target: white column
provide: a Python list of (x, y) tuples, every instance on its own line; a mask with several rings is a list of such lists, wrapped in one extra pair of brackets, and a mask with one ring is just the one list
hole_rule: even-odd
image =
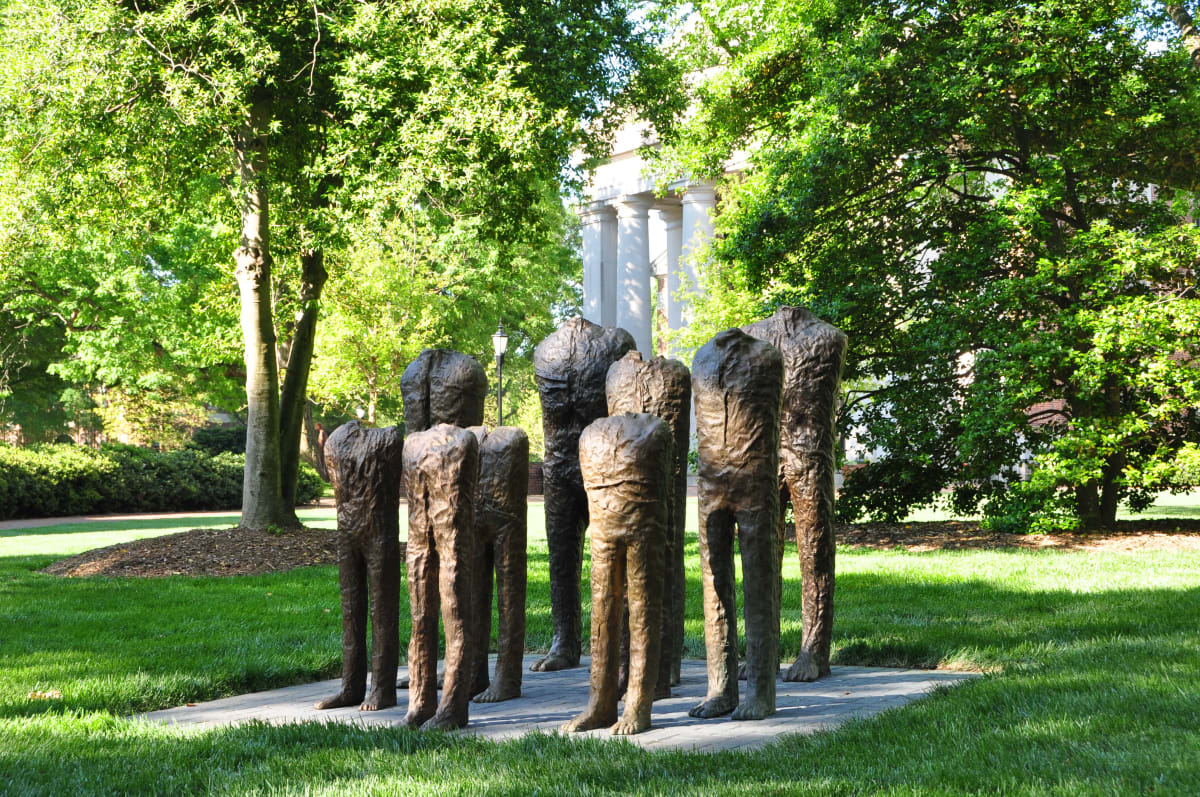
[(639, 351), (648, 359), (653, 356), (652, 342), (651, 295), (650, 291), (651, 273), (649, 246), (649, 211), (653, 204), (652, 197), (640, 195), (626, 195), (615, 204), (618, 218), (617, 253), (617, 325), (632, 334)]
[(683, 325), (683, 318), (681, 310), (680, 295), (681, 282), (680, 277), (682, 237), (682, 208), (678, 205), (666, 205), (659, 208), (665, 229), (666, 251), (666, 287), (660, 300), (667, 320), (667, 328), (672, 331), (679, 330)]
[[(699, 259), (706, 244), (711, 240), (713, 232), (713, 223), (712, 219), (716, 200), (716, 193), (713, 183), (697, 183), (686, 187), (681, 197), (682, 221), (681, 271), (692, 286), (693, 291), (699, 290), (701, 263)], [(681, 310), (681, 323), (690, 319), (690, 301), (685, 301)]]
[(604, 234), (603, 223), (613, 213), (606, 203), (595, 202), (582, 205), (579, 212), (582, 227), (583, 295), (582, 317), (595, 323), (602, 323), (603, 274)]
[(599, 323), (603, 326), (608, 327), (617, 326), (618, 279), (617, 252), (618, 222), (615, 209), (609, 204), (601, 220), (601, 233), (602, 253), (601, 257), (602, 287)]

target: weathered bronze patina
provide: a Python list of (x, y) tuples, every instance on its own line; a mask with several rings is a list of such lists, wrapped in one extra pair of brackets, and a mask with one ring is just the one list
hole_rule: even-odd
[[(400, 478), (404, 437), (399, 428), (370, 429), (353, 420), (339, 427), (325, 442), (324, 455), (335, 493), (338, 530), (337, 542), (343, 630), (343, 659), (341, 692), (316, 704), (317, 710), (359, 705), (361, 710), (370, 711), (397, 705), (396, 682), (399, 649), (398, 628), (400, 575), (399, 524)], [(372, 629), (371, 692), (366, 694), (368, 601)]]
[(549, 552), (551, 605), (554, 633), (549, 653), (530, 668), (536, 671), (551, 671), (579, 665), (581, 643), (581, 604), (580, 587), (583, 533), (588, 523), (588, 507), (579, 466), (579, 435), (588, 424), (607, 415), (605, 381), (609, 366), (636, 347), (632, 336), (622, 329), (602, 327), (577, 317), (567, 322), (538, 345), (534, 354), (534, 368), (542, 407), (545, 443), (544, 486), (547, 541)]
[(465, 428), (482, 424), (485, 399), (488, 385), (485, 371), (478, 361), (468, 355), (448, 349), (425, 349), (403, 372), (401, 382), (406, 430), (408, 434), (426, 430), (439, 423), (447, 423)]
[[(565, 732), (588, 730), (612, 725), (612, 734), (633, 734), (649, 729), (653, 695), (660, 668), (663, 576), (672, 480), (672, 433), (665, 422), (653, 414), (622, 414), (595, 421), (584, 430), (579, 443), (580, 461), (590, 513), (592, 608), (590, 693), (588, 706), (583, 713), (563, 726)], [(630, 634), (630, 665), (624, 712), (618, 721), (618, 662), (623, 610), (627, 599)]]
[[(684, 534), (687, 488), (687, 455), (690, 433), (691, 376), (687, 367), (681, 361), (660, 357), (645, 361), (640, 352), (632, 351), (611, 366), (605, 381), (609, 415), (648, 412), (664, 420), (672, 432), (673, 444), (672, 474), (668, 515), (668, 531), (665, 551), (666, 565), (663, 604), (663, 648), (660, 660), (662, 668), (657, 679), (656, 697), (669, 696), (671, 686), (679, 683), (684, 637)], [(623, 674), (627, 665), (628, 646), (623, 644), (622, 661)]]
[(479, 477), (477, 485), (475, 513), (479, 556), (473, 618), (477, 624), (474, 637), (478, 640), (473, 687), (488, 683), (487, 649), (491, 630), (493, 572), (495, 576), (498, 609), (498, 639), (495, 678), (472, 699), (477, 703), (498, 702), (520, 697), (525, 636), (526, 564), (529, 440), (521, 428), (506, 426), (489, 431), (483, 426), (470, 428), (479, 441)]
[[(720, 333), (694, 355), (692, 374), (698, 443), (699, 536), (703, 581), (708, 688), (706, 699), (689, 712), (694, 717), (714, 717), (733, 712), (733, 719), (760, 719), (774, 713), (779, 643), (780, 583), (778, 546), (780, 405), (783, 382), (783, 358), (775, 347), (735, 329)], [(746, 698), (738, 700), (734, 543), (735, 527), (742, 560), (746, 641)]]
[(802, 639), (799, 655), (784, 675), (786, 681), (813, 681), (830, 673), (830, 652), (834, 614), (835, 548), (833, 529), (835, 458), (835, 421), (837, 397), (847, 343), (846, 335), (801, 307), (781, 307), (773, 316), (743, 328), (749, 335), (773, 344), (783, 354), (785, 378), (781, 422), (781, 460), (783, 487), (780, 501), (792, 500), (802, 577)]
[[(475, 564), (479, 561), (473, 501), (479, 470), (479, 448), (476, 436), (466, 429), (440, 423), (430, 429), (409, 436), (404, 448), (404, 474), (408, 491), (409, 527), (406, 557), (412, 626), (409, 648), (409, 708), (403, 724), (428, 729), (463, 728), (467, 723), (476, 650), (474, 612)], [(437, 700), (438, 607), (440, 601), (446, 645), (444, 687), (440, 704)]]

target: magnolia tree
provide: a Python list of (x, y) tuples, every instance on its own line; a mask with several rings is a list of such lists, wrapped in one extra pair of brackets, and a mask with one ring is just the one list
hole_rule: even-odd
[(699, 316), (734, 323), (764, 316), (779, 304), (803, 304), (847, 332), (851, 341), (841, 426), (858, 425), (861, 443), (884, 453), (848, 478), (838, 505), (844, 517), (900, 518), (912, 509), (947, 497), (957, 511), (982, 510), (993, 527), (1015, 528), (1110, 525), (1121, 502), (1144, 508), (1156, 491), (1182, 482), (1180, 455), (1200, 440), (1195, 407), (1200, 400), (1200, 298), (1195, 294), (1200, 240), (1193, 222), (1200, 167), (1200, 43), (1185, 9), (1124, 0), (1101, 2), (832, 2), (767, 0), (754, 6), (718, 0), (696, 4), (702, 22), (680, 50), (690, 67), (720, 65), (692, 92), (698, 113), (665, 131), (664, 171), (712, 175), (739, 148), (753, 151), (745, 177), (727, 183)]

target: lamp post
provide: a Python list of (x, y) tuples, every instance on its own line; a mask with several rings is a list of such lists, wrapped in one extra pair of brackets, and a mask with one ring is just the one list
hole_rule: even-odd
[(498, 421), (497, 426), (503, 426), (502, 387), (502, 365), (508, 342), (508, 336), (504, 330), (501, 321), (496, 332), (491, 336), (496, 360), (497, 374), (497, 399)]

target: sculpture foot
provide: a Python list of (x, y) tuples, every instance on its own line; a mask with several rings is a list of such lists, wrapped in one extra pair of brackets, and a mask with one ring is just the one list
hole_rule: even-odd
[(831, 673), (827, 665), (823, 671), (808, 651), (801, 651), (797, 658), (784, 675), (782, 680), (790, 682), (812, 682)]
[(689, 716), (700, 718), (712, 718), (722, 716), (731, 712), (737, 707), (738, 703), (736, 696), (720, 695), (706, 700), (689, 710)]
[(653, 697), (653, 700), (667, 699), (671, 697), (670, 684), (659, 682), (656, 686)]
[(456, 717), (449, 713), (445, 714), (435, 713), (433, 717), (429, 718), (425, 723), (421, 725), (421, 730), (425, 731), (436, 730), (452, 730), (464, 728), (469, 723), (466, 717)]
[[(737, 679), (740, 681), (747, 681), (747, 666), (746, 662), (740, 663), (738, 668)], [(784, 680), (788, 680), (785, 677)], [(778, 667), (777, 672), (778, 674)]]
[(494, 681), (483, 691), (476, 695), (472, 698), (473, 702), (480, 703), (495, 703), (517, 698), (521, 696), (520, 684), (505, 683), (498, 681)]
[(611, 710), (603, 711), (590, 709), (561, 726), (561, 732), (568, 733), (586, 731), (611, 726), (617, 718), (615, 705)]
[(677, 666), (672, 669), (669, 685), (672, 686), (678, 686), (681, 682), (681, 675), (680, 668)]
[(579, 655), (573, 657), (552, 651), (544, 657), (530, 666), (530, 671), (543, 672), (551, 672), (575, 667), (579, 665)]
[(314, 705), (315, 710), (323, 710), (347, 707), (359, 704), (363, 699), (363, 693), (348, 693), (343, 691), (332, 697), (321, 700)]
[(401, 724), (406, 727), (415, 728), (422, 727), (426, 721), (434, 715), (434, 711), (426, 710), (420, 710), (415, 708), (408, 711)]
[(731, 719), (736, 720), (759, 720), (774, 714), (776, 710), (772, 701), (757, 697), (749, 697), (741, 702), (733, 712)]
[(387, 708), (394, 707), (397, 703), (396, 688), (374, 689), (374, 687), (359, 707), (359, 711), (375, 711)]
[(612, 735), (631, 735), (639, 733), (649, 729), (650, 725), (649, 717), (641, 718), (632, 713), (627, 711), (616, 724), (612, 726), (611, 731)]

